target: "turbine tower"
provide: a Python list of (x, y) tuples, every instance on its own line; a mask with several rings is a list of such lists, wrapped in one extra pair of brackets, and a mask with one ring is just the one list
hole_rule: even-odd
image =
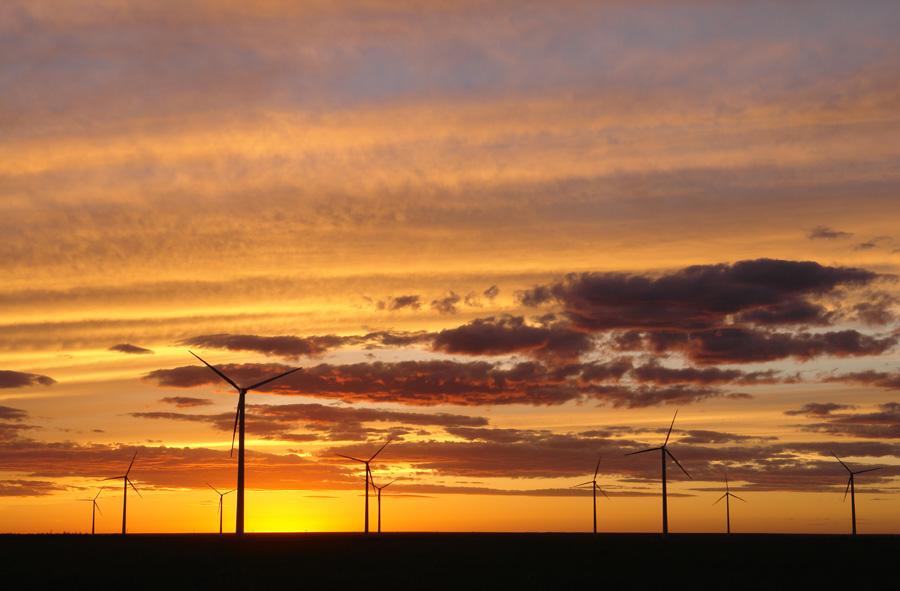
[(127, 492), (129, 484), (135, 492), (142, 498), (142, 496), (128, 477), (128, 476), (136, 458), (137, 451), (136, 449), (131, 462), (125, 474), (121, 476), (117, 476), (104, 479), (102, 480), (113, 480), (121, 478), (123, 479), (123, 502), (122, 525), (122, 534), (126, 534), (126, 520), (127, 498)]
[(235, 492), (236, 489), (233, 489), (224, 493), (219, 491), (214, 487), (207, 482), (207, 486), (216, 492), (220, 496), (218, 505), (219, 527), (219, 534), (221, 535), (223, 532), (223, 497), (228, 494)]
[(238, 459), (237, 496), (236, 522), (235, 531), (237, 537), (242, 537), (244, 532), (244, 470), (245, 448), (245, 398), (247, 392), (301, 369), (296, 368), (260, 382), (245, 388), (241, 388), (221, 372), (194, 353), (189, 351), (194, 356), (222, 378), (238, 391), (239, 395), (232, 441), (232, 452), (233, 454), (235, 432), (239, 433), (239, 455)]
[(661, 447), (652, 448), (630, 453), (624, 455), (634, 455), (659, 450), (661, 454), (662, 493), (662, 522), (664, 535), (668, 533), (667, 510), (666, 466), (666, 456), (668, 455), (683, 472), (691, 479), (691, 477), (667, 448), (667, 444), (677, 415), (677, 409), (664, 443)]
[(733, 497), (744, 502), (748, 502), (747, 501), (730, 492), (728, 486), (727, 471), (726, 469), (725, 476), (726, 490), (725, 494), (716, 501), (713, 506), (723, 499), (727, 500), (726, 501), (726, 518), (727, 534), (730, 534), (730, 506), (729, 499)]
[(392, 481), (379, 487), (375, 484), (373, 480), (370, 481), (371, 486), (377, 491), (378, 523), (377, 533), (381, 533), (381, 496), (382, 490), (388, 486), (396, 481), (396, 479)]
[(335, 454), (340, 457), (341, 457), (365, 464), (365, 476), (366, 480), (365, 487), (365, 503), (364, 532), (369, 533), (369, 485), (371, 481), (371, 474), (370, 463), (390, 442), (392, 438), (389, 437), (385, 444), (380, 448), (367, 460), (360, 459), (340, 454)]
[(599, 485), (597, 483), (597, 476), (599, 472), (599, 467), (602, 457), (598, 459), (598, 460), (594, 475), (592, 480), (575, 486), (577, 488), (591, 485), (593, 493), (593, 533), (597, 534), (597, 509), (596, 505), (597, 495), (597, 489), (609, 500), (609, 498)]
[(853, 471), (832, 452), (832, 455), (837, 459), (850, 475), (847, 487), (845, 491), (844, 500), (846, 500), (847, 492), (849, 491), (851, 498), (852, 531), (853, 536), (857, 534), (856, 521), (855, 501), (854, 476), (857, 474), (868, 472), (881, 469), (881, 467), (872, 468), (863, 470)]
[(100, 511), (99, 504), (97, 503), (97, 499), (100, 495), (105, 487), (101, 487), (97, 494), (92, 501), (92, 526), (91, 535), (95, 534), (95, 521), (96, 513), (99, 511), (102, 517), (102, 511)]

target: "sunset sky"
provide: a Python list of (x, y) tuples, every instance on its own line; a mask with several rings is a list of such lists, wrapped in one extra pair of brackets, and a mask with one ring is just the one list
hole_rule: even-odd
[[(130, 532), (216, 532), (218, 494), (236, 486), (236, 457), (229, 456), (237, 393), (188, 352), (192, 351), (244, 386), (299, 366), (303, 369), (248, 394), (246, 531), (359, 531), (363, 524), (363, 470), (335, 454), (367, 458), (393, 436), (371, 467), (377, 485), (397, 479), (382, 495), (386, 531), (591, 531), (591, 492), (573, 487), (590, 479), (600, 456), (599, 530), (650, 533), (661, 529), (659, 455), (624, 455), (662, 444), (677, 409), (669, 448), (693, 480), (669, 463), (669, 530), (714, 533), (725, 529), (724, 480), (745, 501), (730, 506), (733, 532), (850, 533), (847, 475), (832, 453), (855, 470), (882, 467), (855, 480), (859, 533), (900, 533), (900, 8), (896, 1), (464, 1), (112, 0), (5, 0), (0, 7), (0, 532), (90, 532), (92, 499), (100, 490), (97, 532), (120, 531), (122, 504), (121, 476), (138, 450), (130, 476), (143, 498), (128, 496)], [(225, 497), (225, 531), (234, 531), (235, 494)]]

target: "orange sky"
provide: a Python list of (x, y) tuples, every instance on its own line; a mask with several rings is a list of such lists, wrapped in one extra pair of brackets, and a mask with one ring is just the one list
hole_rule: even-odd
[[(386, 530), (589, 531), (591, 492), (571, 488), (588, 479), (601, 455), (599, 483), (611, 498), (597, 505), (602, 531), (656, 531), (660, 528), (659, 460), (624, 454), (660, 445), (678, 408), (670, 449), (694, 480), (670, 463), (670, 531), (722, 531), (725, 467), (732, 491), (748, 501), (731, 506), (734, 531), (844, 533), (850, 528), (846, 473), (832, 452), (854, 469), (882, 466), (857, 478), (858, 527), (861, 533), (899, 533), (900, 417), (897, 303), (900, 130), (900, 8), (889, 2), (570, 2), (420, 3), (375, 0), (337, 3), (162, 1), (141, 8), (124, 1), (12, 2), (0, 6), (0, 256), (0, 532), (90, 531), (90, 499), (138, 453), (131, 476), (144, 498), (129, 497), (129, 531), (213, 531), (217, 525), (215, 492), (235, 488), (236, 464), (228, 454), (237, 396), (187, 352), (191, 350), (245, 385), (297, 366), (305, 369), (248, 395), (247, 531), (361, 530), (363, 472), (335, 455), (367, 456), (394, 437), (373, 467), (376, 484), (398, 479), (383, 495)], [(102, 490), (98, 532), (121, 528), (121, 488)], [(234, 528), (234, 495), (225, 496), (226, 530)]]

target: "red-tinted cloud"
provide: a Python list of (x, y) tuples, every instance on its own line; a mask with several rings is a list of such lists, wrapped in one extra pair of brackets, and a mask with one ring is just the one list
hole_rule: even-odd
[(129, 344), (118, 344), (109, 348), (108, 351), (124, 353), (129, 354), (151, 354), (155, 353), (152, 350), (144, 348)]
[(179, 408), (187, 408), (201, 406), (205, 406), (213, 404), (213, 400), (187, 397), (167, 397), (160, 399), (160, 402), (166, 404), (171, 404)]
[(551, 326), (535, 326), (527, 324), (523, 317), (503, 316), (477, 319), (457, 328), (443, 330), (434, 337), (432, 346), (434, 350), (450, 354), (481, 355), (500, 355), (514, 353), (531, 353), (542, 357), (563, 358), (573, 359), (591, 350), (593, 346), (591, 338), (583, 332), (573, 331), (558, 323)]
[(38, 385), (49, 386), (56, 383), (57, 381), (47, 376), (8, 370), (0, 370), (0, 389), (7, 388), (15, 388)]

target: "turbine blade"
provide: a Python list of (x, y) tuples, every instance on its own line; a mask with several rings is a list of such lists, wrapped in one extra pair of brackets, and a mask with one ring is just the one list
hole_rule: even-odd
[(677, 416), (677, 408), (675, 414), (673, 417), (673, 419), (664, 444), (662, 447), (666, 446), (670, 436), (672, 430), (674, 425), (675, 419)]
[(742, 502), (747, 502), (746, 500), (733, 494), (729, 493), (730, 496), (739, 500), (744, 501)]
[(99, 505), (94, 500), (94, 506), (101, 515), (102, 517), (102, 512), (100, 509)]
[(223, 496), (231, 493), (236, 491), (238, 489), (233, 489), (223, 493), (219, 493)]
[(208, 483), (206, 483), (208, 487), (215, 491), (216, 493), (221, 495), (223, 493), (221, 493), (214, 487)]
[(126, 476), (124, 475), (122, 476), (111, 477), (107, 478), (101, 479), (101, 481), (111, 480), (115, 480), (119, 478), (123, 478)]
[(397, 481), (397, 479), (396, 479), (394, 480), (393, 480), (384, 485), (382, 485), (381, 489), (385, 488), (391, 484)]
[(833, 456), (837, 459), (846, 470), (852, 474), (852, 472), (843, 461), (842, 461), (832, 452), (831, 452)]
[(131, 486), (132, 489), (138, 494), (141, 499), (143, 498), (139, 491), (138, 490), (128, 478), (126, 476), (126, 483)]
[(223, 373), (189, 350), (190, 353), (203, 363), (236, 389), (236, 390), (240, 391), (240, 387), (238, 386), (230, 379)]
[(101, 488), (98, 492), (96, 496), (94, 498), (95, 503), (96, 501), (96, 500), (100, 495), (105, 487), (101, 487)]
[(292, 373), (298, 371), (303, 368), (298, 367), (283, 373), (271, 378), (264, 380), (245, 389), (246, 390), (250, 390), (255, 389), (263, 385)]
[(126, 476), (130, 473), (130, 469), (131, 469), (136, 458), (137, 451), (136, 449), (132, 459), (132, 460), (125, 474)]
[(639, 454), (648, 452), (655, 451), (662, 449), (664, 449), (660, 447), (656, 447), (658, 448), (653, 448), (625, 454), (625, 456), (627, 456)]
[(240, 410), (239, 405), (236, 411), (235, 420), (234, 425), (232, 443), (231, 444), (230, 457), (233, 456), (234, 446), (237, 431), (238, 427), (238, 423), (240, 414)]
[(846, 497), (850, 490), (850, 488), (853, 482), (853, 475), (851, 472), (850, 480), (849, 478), (848, 482), (843, 499), (845, 502), (846, 498)]
[(599, 473), (599, 469), (600, 463), (602, 459), (602, 455), (598, 460), (593, 479), (596, 480), (597, 474)]
[(590, 481), (576, 485), (573, 485), (573, 487), (578, 487), (583, 486), (596, 484), (595, 481)]
[(597, 490), (598, 490), (602, 493), (604, 497), (606, 497), (609, 501), (609, 497), (607, 495), (600, 486), (595, 484), (597, 483), (593, 483)]
[(881, 469), (883, 467), (875, 467), (877, 468), (873, 468), (857, 471), (852, 474), (859, 474), (863, 473)]
[(668, 450), (664, 448), (665, 453), (669, 456), (688, 477), (689, 479), (693, 479), (692, 478), (689, 474), (680, 464), (677, 460)]
[(369, 460), (370, 463), (391, 441), (393, 437), (389, 437), (385, 443)]
[(334, 454), (337, 456), (345, 458), (350, 459), (357, 462), (366, 463), (366, 461), (364, 460), (341, 454)]
[(728, 496), (727, 492), (726, 494), (723, 494), (717, 501), (713, 503), (713, 507), (714, 506), (719, 502), (724, 499)]

